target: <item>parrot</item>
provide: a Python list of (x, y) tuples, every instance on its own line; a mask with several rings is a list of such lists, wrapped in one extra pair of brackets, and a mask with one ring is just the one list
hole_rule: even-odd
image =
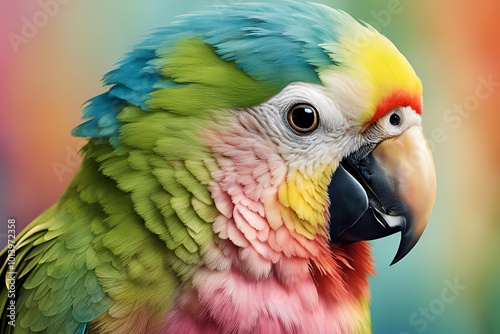
[(399, 261), (414, 247), (427, 225), (435, 198), (436, 179), (432, 155), (422, 129), (422, 83), (407, 60), (388, 39), (369, 25), (351, 17), (346, 12), (315, 3), (286, 2), (277, 4), (253, 3), (221, 5), (179, 16), (172, 23), (155, 30), (121, 59), (103, 79), (107, 91), (89, 100), (83, 107), (83, 122), (71, 131), (74, 136), (88, 138), (80, 152), (83, 162), (58, 202), (32, 221), (1, 254), (1, 333), (195, 333), (372, 333), (369, 278), (375, 274), (369, 241), (400, 232), (400, 243), (393, 264)]

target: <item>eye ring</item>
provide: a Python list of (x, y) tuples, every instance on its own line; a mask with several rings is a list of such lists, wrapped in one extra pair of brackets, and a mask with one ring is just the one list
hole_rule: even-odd
[(389, 120), (390, 124), (394, 126), (398, 126), (399, 125), (401, 121), (401, 117), (397, 113), (393, 113), (390, 117)]
[(300, 133), (304, 134), (309, 133), (315, 130), (319, 123), (319, 118), (317, 110), (311, 105), (307, 104), (297, 104), (292, 107), (289, 111), (287, 116), (288, 122), (292, 129)]

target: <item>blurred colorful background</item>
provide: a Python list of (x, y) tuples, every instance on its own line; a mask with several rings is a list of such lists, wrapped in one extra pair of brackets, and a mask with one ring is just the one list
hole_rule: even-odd
[[(394, 266), (388, 266), (397, 249), (398, 235), (373, 243), (378, 275), (372, 279), (372, 313), (374, 334), (451, 333), (500, 333), (500, 122), (500, 0), (365, 0), (318, 1), (345, 10), (355, 17), (373, 25), (392, 40), (413, 66), (424, 85), (424, 128), (434, 155), (438, 179), (437, 201), (427, 229), (417, 246), (403, 261)], [(79, 123), (81, 105), (89, 98), (102, 92), (100, 77), (150, 29), (168, 24), (174, 16), (211, 5), (231, 4), (232, 0), (195, 0), (185, 1), (149, 0), (139, 1), (109, 0), (105, 1), (51, 0), (26, 1), (0, 0), (0, 226), (6, 225), (8, 217), (16, 218), (18, 231), (57, 200), (78, 168), (79, 160), (75, 154), (85, 141), (70, 136), (69, 131)], [(6, 235), (0, 230), (1, 246), (6, 244)]]

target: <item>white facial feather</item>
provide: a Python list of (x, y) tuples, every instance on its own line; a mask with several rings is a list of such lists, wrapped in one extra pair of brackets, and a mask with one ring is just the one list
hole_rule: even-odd
[[(296, 82), (287, 86), (278, 94), (255, 108), (234, 109), (237, 114), (243, 112), (252, 116), (259, 125), (259, 130), (264, 138), (272, 143), (290, 169), (295, 169), (310, 175), (321, 165), (334, 164), (335, 168), (342, 159), (365, 145), (375, 146), (381, 140), (398, 135), (411, 126), (420, 123), (420, 116), (409, 107), (397, 108), (375, 122), (362, 132), (362, 124), (357, 123), (356, 110), (358, 106), (357, 85), (353, 83), (340, 80), (336, 80), (330, 84), (337, 84), (337, 91), (331, 86), (326, 87), (315, 84)], [(318, 127), (310, 133), (304, 134), (295, 132), (288, 122), (287, 115), (291, 108), (298, 104), (310, 104), (317, 110), (319, 117)], [(396, 112), (400, 117), (401, 121), (399, 125), (395, 126), (390, 123), (390, 116)]]

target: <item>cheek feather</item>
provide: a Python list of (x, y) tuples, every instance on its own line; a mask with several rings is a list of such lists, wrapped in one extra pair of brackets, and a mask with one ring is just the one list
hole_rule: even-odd
[(309, 239), (313, 239), (319, 234), (324, 234), (326, 231), (326, 219), (325, 212), (328, 201), (327, 188), (332, 172), (331, 166), (321, 167), (314, 177), (296, 171), (292, 171), (288, 173), (286, 181), (279, 186), (279, 199), (284, 209), (283, 216), (289, 216), (294, 223), (291, 229)]
[(268, 239), (276, 240), (275, 235), (270, 235), (272, 229), (266, 216), (264, 203), (269, 194), (277, 193), (278, 184), (282, 183), (287, 169), (279, 156), (274, 153), (269, 143), (263, 139), (251, 129), (248, 120), (242, 120), (243, 116), (234, 120), (234, 124), (230, 124), (230, 130), (217, 128), (206, 132), (205, 138), (212, 150), (220, 170), (212, 172), (213, 182), (209, 187), (214, 199), (215, 203), (221, 214), (214, 222), (213, 229), (223, 241), (229, 241), (240, 248), (233, 255), (233, 262), (244, 272), (255, 279), (259, 280), (267, 278), (271, 272), (271, 264), (278, 262), (280, 247), (271, 247)]
[(213, 228), (220, 239), (229, 241), (236, 246), (245, 249), (234, 256), (239, 268), (256, 279), (263, 279), (272, 273), (270, 264), (278, 263), (283, 256), (296, 256), (304, 259), (308, 262), (310, 258), (330, 258), (327, 239), (327, 219), (325, 215), (328, 198), (326, 189), (333, 170), (332, 166), (323, 166), (312, 175), (303, 174), (296, 171), (290, 172), (280, 155), (275, 152), (273, 146), (261, 137), (249, 120), (250, 116), (243, 114), (235, 118), (229, 128), (222, 129), (217, 127), (205, 133), (205, 138), (212, 150), (219, 169), (212, 172), (213, 181), (209, 187), (220, 214), (215, 220)]

